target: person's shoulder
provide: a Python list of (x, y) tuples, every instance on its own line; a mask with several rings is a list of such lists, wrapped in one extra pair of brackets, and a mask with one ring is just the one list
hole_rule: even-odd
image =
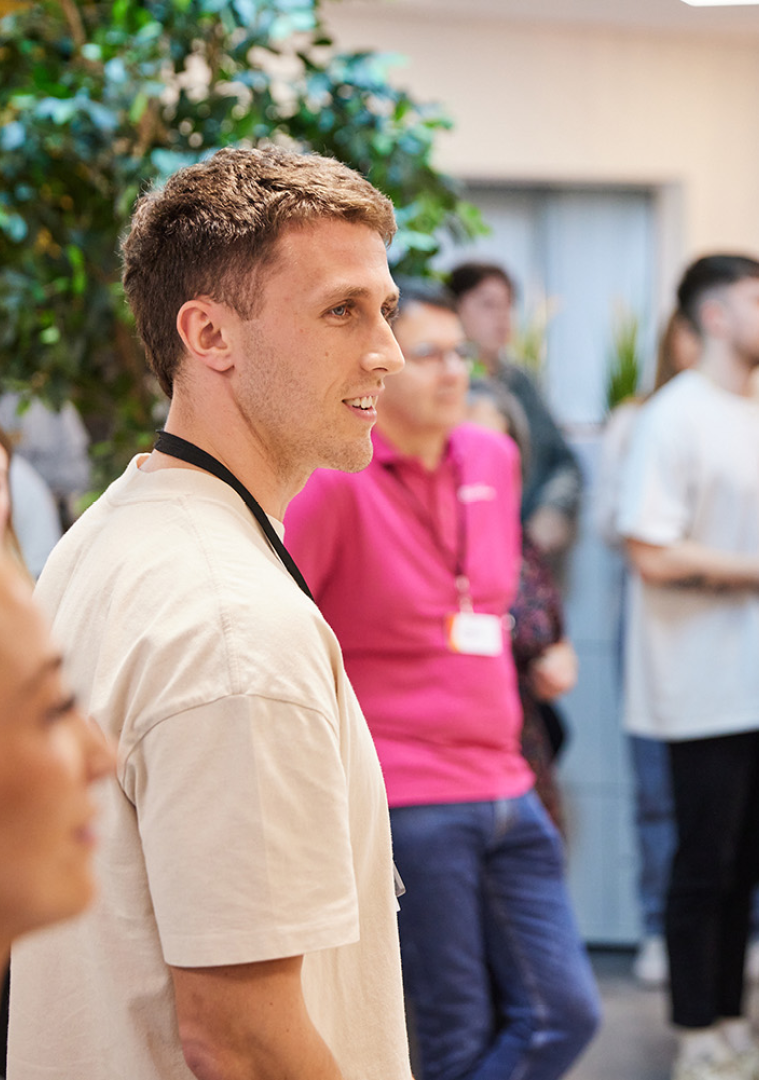
[(670, 403), (689, 398), (709, 396), (713, 385), (700, 372), (693, 370), (687, 370), (677, 374), (658, 390), (654, 392), (648, 400), (647, 404), (659, 403), (663, 402)]
[(505, 357), (501, 362), (494, 376), (496, 380), (504, 384), (508, 389), (517, 394), (526, 393), (535, 396), (539, 396), (537, 385), (532, 375), (512, 357)]
[(684, 371), (675, 376), (648, 399), (641, 408), (641, 418), (646, 426), (666, 427), (671, 424), (677, 427), (690, 425), (696, 411), (701, 407), (708, 406), (711, 399), (710, 385), (704, 377), (694, 371)]
[(637, 417), (643, 404), (642, 399), (635, 397), (627, 398), (622, 401), (612, 409), (608, 416), (607, 425), (615, 424), (624, 425), (632, 423)]
[(488, 476), (492, 482), (505, 483), (510, 489), (515, 474), (520, 472), (520, 456), (518, 447), (509, 435), (473, 424), (463, 423), (456, 428), (451, 436), (451, 449), (454, 456), (460, 463), (463, 474), (470, 481), (477, 477), (481, 480)]
[(460, 453), (475, 452), (510, 459), (518, 455), (518, 450), (513, 439), (507, 434), (471, 423), (465, 422), (456, 427), (451, 436), (451, 443), (454, 449)]
[(636, 398), (630, 398), (621, 402), (613, 408), (606, 418), (603, 431), (604, 441), (609, 445), (626, 444), (643, 408), (644, 402)]

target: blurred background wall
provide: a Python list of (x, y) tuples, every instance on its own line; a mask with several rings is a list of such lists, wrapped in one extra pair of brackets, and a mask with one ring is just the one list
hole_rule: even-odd
[(421, 96), (445, 102), (456, 126), (440, 143), (439, 164), (465, 179), (565, 183), (644, 184), (664, 198), (663, 223), (672, 234), (663, 237), (660, 295), (667, 296), (683, 257), (713, 247), (759, 248), (759, 113), (759, 16), (753, 8), (695, 9), (677, 0), (478, 0), (412, 2), (408, 0), (343, 0), (326, 5), (327, 18), (339, 42), (352, 47), (368, 46), (403, 53), (409, 64), (394, 76)]

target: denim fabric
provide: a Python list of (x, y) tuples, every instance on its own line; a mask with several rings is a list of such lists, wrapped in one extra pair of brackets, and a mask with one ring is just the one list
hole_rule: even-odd
[(634, 781), (635, 814), (639, 859), (638, 893), (644, 932), (648, 936), (662, 936), (664, 932), (664, 915), (671, 863), (675, 847), (676, 837), (668, 744), (659, 740), (631, 735), (629, 741)]
[(408, 891), (401, 899), (399, 922), (406, 992), (415, 1018), (418, 1050), (417, 1080), (554, 1080), (566, 1071), (593, 1035), (599, 1020), (599, 1001), (589, 962), (575, 926), (565, 885), (562, 842), (535, 794), (531, 792), (520, 798), (502, 801), (404, 807), (391, 810), (395, 860)]

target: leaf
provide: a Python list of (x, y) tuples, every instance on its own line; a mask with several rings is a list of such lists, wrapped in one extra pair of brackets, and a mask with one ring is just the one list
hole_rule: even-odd
[(258, 14), (258, 6), (255, 0), (234, 0), (233, 5), (239, 16), (243, 24), (251, 24), (255, 22)]
[(25, 137), (25, 130), (22, 124), (17, 121), (13, 121), (4, 125), (0, 131), (0, 149), (10, 153), (23, 145)]
[(68, 122), (76, 114), (78, 106), (74, 99), (61, 99), (53, 97), (45, 97), (36, 105), (35, 112), (37, 120), (52, 120), (53, 124), (62, 125)]
[(127, 70), (124, 61), (122, 57), (113, 57), (104, 65), (104, 73), (107, 80), (116, 85), (122, 85), (127, 82), (128, 78)]
[(166, 178), (171, 175), (180, 168), (196, 163), (199, 159), (199, 155), (159, 149), (155, 149), (150, 156), (151, 161), (161, 178)]
[(606, 387), (606, 404), (610, 411), (623, 401), (634, 396), (638, 390), (641, 368), (641, 361), (639, 345), (640, 319), (636, 314), (618, 306), (613, 325), (612, 342), (608, 357)]
[(143, 89), (135, 97), (133, 101), (128, 114), (130, 123), (138, 124), (148, 104), (149, 98)]
[[(5, 383), (13, 377), (20, 388), (54, 401), (75, 400), (104, 448), (97, 462), (98, 484), (105, 485), (153, 430), (159, 401), (136, 340), (119, 277), (119, 238), (140, 190), (233, 141), (276, 143), (329, 153), (361, 170), (395, 202), (400, 229), (390, 256), (399, 269), (425, 275), (444, 232), (460, 240), (485, 228), (477, 212), (462, 201), (458, 185), (435, 168), (431, 158), (439, 133), (451, 124), (439, 106), (420, 101), (388, 82), (389, 72), (406, 62), (395, 53), (336, 51), (323, 24), (319, 0), (110, 0), (104, 3), (78, 3), (88, 39), (78, 50), (65, 24), (59, 0), (30, 0), (0, 22), (0, 118), (0, 345)], [(173, 73), (190, 71), (195, 62), (213, 72), (208, 85), (175, 87)], [(281, 56), (298, 65), (284, 95), (269, 59)]]

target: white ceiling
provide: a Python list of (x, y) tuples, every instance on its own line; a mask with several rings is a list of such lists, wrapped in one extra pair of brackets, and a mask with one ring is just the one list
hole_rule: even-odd
[(621, 28), (669, 31), (683, 33), (733, 35), (759, 35), (759, 6), (693, 7), (680, 0), (341, 0), (339, 7), (376, 12), (383, 8), (396, 17), (404, 14), (430, 16), (443, 13), (478, 18), (591, 25)]

